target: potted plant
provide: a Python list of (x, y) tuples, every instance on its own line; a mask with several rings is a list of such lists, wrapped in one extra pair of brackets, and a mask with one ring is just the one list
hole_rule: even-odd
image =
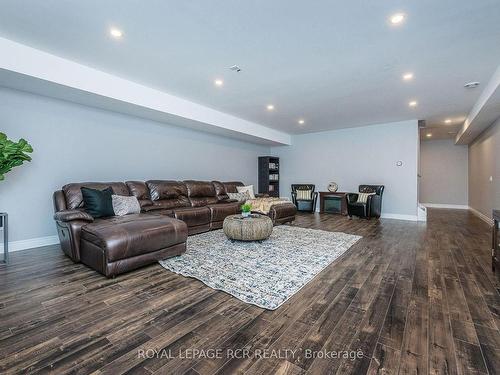
[(33, 149), (31, 145), (25, 140), (21, 139), (17, 142), (9, 140), (5, 134), (0, 132), (0, 181), (5, 180), (5, 174), (9, 172), (13, 168), (22, 165), (24, 162), (28, 162), (32, 160), (28, 153), (32, 153)]
[(241, 206), (242, 214), (243, 217), (249, 217), (251, 213), (251, 208), (252, 208), (251, 204), (247, 203), (246, 203)]
[[(34, 151), (26, 140), (21, 139), (17, 142), (10, 141), (5, 134), (0, 132), (0, 181), (5, 180), (5, 174), (9, 172), (13, 168), (21, 165), (26, 161), (31, 161), (31, 157), (26, 154)], [(7, 213), (0, 212), (0, 227), (3, 233), (4, 250), (3, 263), (8, 263), (8, 226), (7, 228), (8, 217)]]

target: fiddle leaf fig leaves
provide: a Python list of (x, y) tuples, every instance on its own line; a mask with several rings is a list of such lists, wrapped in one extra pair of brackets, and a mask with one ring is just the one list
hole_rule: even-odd
[(28, 154), (33, 152), (33, 148), (25, 139), (21, 139), (17, 142), (9, 140), (5, 134), (0, 132), (0, 181), (5, 180), (5, 174), (9, 172), (13, 168), (21, 165), (25, 162), (28, 162), (32, 160)]

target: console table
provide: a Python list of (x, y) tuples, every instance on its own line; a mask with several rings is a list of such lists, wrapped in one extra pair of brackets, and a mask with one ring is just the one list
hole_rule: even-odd
[(319, 192), (320, 200), (320, 213), (330, 213), (343, 215), (347, 215), (347, 207), (346, 192)]
[(500, 251), (500, 244), (498, 236), (499, 236), (500, 211), (500, 210), (493, 210), (492, 214), (494, 223), (492, 230), (492, 270), (495, 271), (496, 267), (500, 266), (500, 254), (497, 253)]
[(0, 263), (4, 263), (7, 264), (8, 262), (8, 214), (6, 213), (0, 213), (0, 230), (3, 234), (3, 240), (4, 246), (3, 250), (4, 252), (3, 259)]

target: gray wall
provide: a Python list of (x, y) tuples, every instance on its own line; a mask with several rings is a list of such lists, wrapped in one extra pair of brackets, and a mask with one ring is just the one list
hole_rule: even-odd
[(421, 142), (420, 149), (420, 191), (420, 202), (425, 203), (460, 205), (468, 205), (468, 149), (466, 145), (455, 145), (453, 140), (433, 140)]
[[(339, 191), (357, 191), (358, 185), (366, 183), (382, 184), (386, 186), (383, 201), (383, 214), (388, 215), (408, 215), (415, 218), (417, 203), (418, 125), (416, 121), (400, 122), (294, 136), (292, 140), (292, 146), (270, 148), (273, 154), (280, 157), (281, 177), (281, 195), (290, 196), (290, 184), (295, 183), (315, 183), (317, 191), (325, 191), (329, 182), (334, 181), (339, 184)], [(400, 160), (404, 163), (400, 168), (395, 164)]]
[(0, 88), (0, 130), (13, 139), (26, 138), (34, 146), (33, 161), (13, 170), (0, 185), (0, 210), (8, 212), (10, 217), (10, 233), (12, 241), (56, 235), (55, 227), (52, 217), (52, 192), (68, 182), (85, 181), (122, 181), (130, 179), (197, 179), (242, 180), (248, 183), (257, 184), (257, 156), (269, 154), (269, 147), (257, 145), (157, 123), (141, 119), (12, 90)]
[[(496, 122), (479, 136), (474, 142), (469, 145), (469, 206), (490, 218), (492, 209), (500, 209), (500, 117)], [(489, 180), (491, 175), (492, 181)]]

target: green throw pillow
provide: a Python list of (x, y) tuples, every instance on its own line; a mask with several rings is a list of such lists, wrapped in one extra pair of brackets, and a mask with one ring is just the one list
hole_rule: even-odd
[(113, 191), (111, 187), (101, 190), (94, 189), (82, 187), (81, 190), (83, 197), (85, 211), (89, 213), (92, 217), (96, 218), (114, 216), (115, 214), (113, 208), (112, 201), (112, 197)]

